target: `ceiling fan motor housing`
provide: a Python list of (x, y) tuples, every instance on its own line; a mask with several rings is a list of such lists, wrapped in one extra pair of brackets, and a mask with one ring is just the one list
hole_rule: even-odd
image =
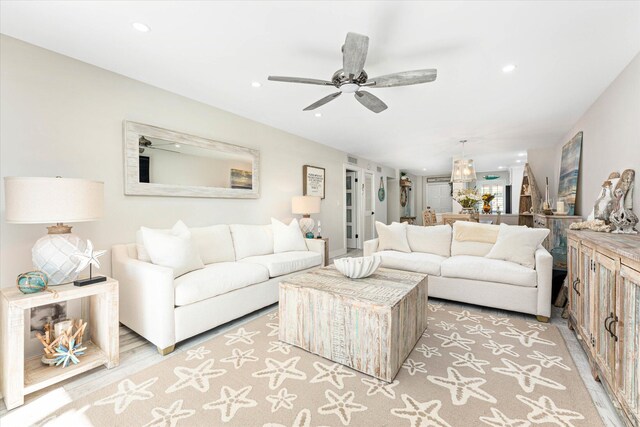
[(346, 83), (354, 83), (360, 85), (366, 83), (368, 77), (367, 73), (363, 70), (357, 78), (351, 79), (345, 74), (343, 69), (341, 69), (336, 71), (333, 75), (331, 80), (334, 85), (339, 88), (342, 85)]

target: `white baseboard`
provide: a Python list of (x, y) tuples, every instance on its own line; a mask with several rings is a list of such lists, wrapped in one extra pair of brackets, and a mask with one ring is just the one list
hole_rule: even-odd
[(329, 252), (329, 257), (332, 258), (339, 256), (345, 255), (347, 252), (348, 251), (344, 248), (335, 250)]

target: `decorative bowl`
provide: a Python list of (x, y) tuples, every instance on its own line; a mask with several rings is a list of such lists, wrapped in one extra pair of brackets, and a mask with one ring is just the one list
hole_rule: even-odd
[(334, 262), (336, 269), (341, 273), (347, 277), (355, 279), (368, 277), (374, 273), (380, 265), (382, 259), (378, 256), (369, 256), (367, 257), (359, 257), (355, 258), (349, 257), (337, 259)]

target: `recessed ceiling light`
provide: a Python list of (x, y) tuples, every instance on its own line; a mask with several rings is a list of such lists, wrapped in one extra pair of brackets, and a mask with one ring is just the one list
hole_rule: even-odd
[(527, 153), (525, 152), (522, 152), (518, 153), (519, 158), (520, 157), (523, 157), (527, 155)]
[(517, 68), (516, 65), (512, 64), (506, 64), (502, 69), (503, 72), (506, 73), (510, 73), (514, 71)]
[(136, 22), (132, 24), (133, 28), (138, 31), (141, 32), (146, 33), (144, 32), (148, 32), (152, 29), (149, 26), (143, 23), (137, 22)]
[(322, 117), (322, 114), (320, 113), (315, 113), (315, 117)]
[(505, 166), (498, 166), (498, 169), (505, 169)]
[(515, 161), (517, 162), (515, 163), (520, 163), (523, 161), (519, 159)]
[(174, 143), (175, 148), (180, 148), (181, 146), (181, 145), (176, 143), (175, 145)]
[(251, 86), (255, 88), (257, 88), (261, 87), (261, 83), (257, 81), (255, 81), (251, 83)]
[(428, 170), (426, 168), (422, 168), (423, 172), (424, 171)]

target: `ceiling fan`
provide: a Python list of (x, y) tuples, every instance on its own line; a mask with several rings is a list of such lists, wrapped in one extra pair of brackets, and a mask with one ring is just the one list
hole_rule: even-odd
[(330, 81), (306, 78), (275, 76), (269, 76), (267, 80), (284, 82), (310, 84), (337, 87), (339, 91), (329, 95), (304, 108), (304, 111), (313, 110), (337, 98), (343, 93), (353, 93), (356, 100), (373, 112), (380, 113), (389, 107), (375, 95), (360, 89), (365, 88), (378, 88), (404, 86), (425, 83), (434, 81), (437, 76), (437, 69), (427, 69), (401, 72), (385, 75), (370, 79), (363, 69), (368, 49), (369, 37), (360, 34), (349, 32), (342, 47), (343, 59), (343, 68), (335, 72)]

